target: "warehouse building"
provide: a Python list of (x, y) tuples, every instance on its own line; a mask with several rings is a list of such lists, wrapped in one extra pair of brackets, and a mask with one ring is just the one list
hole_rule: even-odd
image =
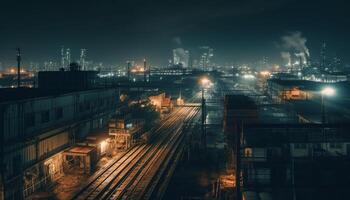
[(0, 89), (0, 130), (1, 134), (0, 155), (0, 199), (22, 199), (41, 188), (49, 185), (63, 175), (63, 162), (64, 158), (62, 152), (77, 142), (83, 140), (89, 132), (105, 127), (110, 117), (115, 111), (118, 101), (118, 93), (113, 89), (104, 89), (84, 90), (76, 91), (32, 89), (18, 88), (20, 89)]

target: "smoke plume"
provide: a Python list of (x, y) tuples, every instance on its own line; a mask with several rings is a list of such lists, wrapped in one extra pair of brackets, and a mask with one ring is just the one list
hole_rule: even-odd
[(309, 51), (306, 45), (307, 39), (303, 37), (301, 32), (297, 31), (298, 32), (291, 32), (291, 33), (287, 35), (282, 37), (283, 47), (287, 49), (292, 50), (298, 53), (304, 53), (308, 56), (310, 56)]
[(174, 36), (173, 41), (176, 45), (181, 46), (182, 45), (182, 41), (180, 37), (175, 37)]
[[(287, 59), (289, 64), (291, 60), (291, 56), (294, 55), (297, 57), (301, 58), (305, 64), (310, 56), (309, 50), (306, 45), (307, 39), (304, 37), (303, 37), (301, 32), (297, 31), (295, 32), (291, 32), (281, 38), (283, 48), (288, 51), (288, 52), (282, 52), (281, 54), (282, 58)], [(290, 53), (289, 52), (292, 52), (292, 54)]]
[(281, 52), (281, 57), (284, 59), (288, 66), (290, 66), (292, 64), (291, 61), (291, 54), (288, 52)]

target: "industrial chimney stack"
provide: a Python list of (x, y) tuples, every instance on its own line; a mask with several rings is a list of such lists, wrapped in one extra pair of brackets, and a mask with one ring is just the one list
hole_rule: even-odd
[(146, 59), (144, 59), (144, 82), (147, 82), (146, 75), (147, 75), (146, 68), (147, 70), (146, 65)]
[(21, 77), (20, 73), (21, 69), (20, 70), (21, 66), (20, 68), (21, 57), (20, 48), (17, 48), (17, 88), (20, 88), (21, 84)]
[(130, 81), (130, 63), (131, 65), (130, 61), (127, 61), (127, 80)]

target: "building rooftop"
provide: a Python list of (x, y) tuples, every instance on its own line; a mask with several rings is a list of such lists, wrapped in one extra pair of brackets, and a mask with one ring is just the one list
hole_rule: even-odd
[(4, 102), (13, 101), (36, 98), (54, 96), (56, 96), (70, 93), (74, 92), (83, 91), (85, 90), (69, 89), (49, 89), (29, 88), (0, 88), (0, 103)]
[(87, 154), (94, 150), (95, 148), (96, 147), (86, 146), (76, 146), (72, 147), (69, 149), (63, 152), (66, 154), (77, 154), (75, 155), (82, 154)]
[(253, 100), (247, 96), (243, 95), (226, 95), (225, 98), (225, 108), (230, 110), (231, 109), (257, 109), (257, 106)]

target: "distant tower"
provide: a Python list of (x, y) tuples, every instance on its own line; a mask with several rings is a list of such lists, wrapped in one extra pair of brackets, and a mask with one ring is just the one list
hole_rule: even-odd
[(80, 56), (80, 62), (79, 60), (82, 70), (87, 70), (85, 65), (86, 53), (87, 50), (85, 49), (81, 49)]
[(21, 55), (20, 48), (17, 48), (17, 88), (20, 88), (21, 82), (21, 77), (20, 73), (21, 69), (20, 70), (21, 66), (20, 68), (21, 59)]
[(208, 46), (203, 46), (199, 48), (199, 49), (201, 53), (199, 60), (199, 66), (201, 66), (204, 71), (208, 70), (212, 65), (212, 58), (214, 55), (214, 49), (213, 49)]
[(151, 82), (151, 65), (149, 65), (148, 68), (148, 82)]
[(61, 68), (65, 68), (66, 66), (65, 59), (66, 61), (65, 56), (65, 50), (63, 45), (61, 48)]
[(326, 68), (326, 44), (327, 43), (323, 42), (321, 50), (321, 69), (325, 70)]
[(144, 59), (143, 63), (144, 61), (144, 82), (148, 81), (147, 80), (146, 78), (147, 74), (146, 70), (147, 68), (145, 67), (147, 67), (146, 63), (146, 59)]
[(130, 63), (131, 65), (130, 61), (127, 61), (127, 71), (126, 69), (127, 73), (127, 79), (129, 82), (130, 78)]
[(66, 65), (69, 66), (71, 62), (71, 55), (70, 48), (67, 48), (66, 51), (66, 63), (67, 61)]

